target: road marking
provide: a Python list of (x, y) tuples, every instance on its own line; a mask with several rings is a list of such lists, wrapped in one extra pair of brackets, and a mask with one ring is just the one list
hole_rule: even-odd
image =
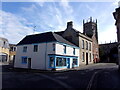
[(41, 74), (40, 74), (42, 77), (47, 78), (59, 84), (65, 88), (72, 88), (72, 87), (61, 81), (57, 79), (55, 79), (47, 75)]
[(88, 84), (87, 89), (88, 90), (90, 90), (92, 86), (94, 78), (95, 78), (96, 74), (97, 74), (103, 70), (101, 70), (96, 72), (95, 72), (92, 76)]

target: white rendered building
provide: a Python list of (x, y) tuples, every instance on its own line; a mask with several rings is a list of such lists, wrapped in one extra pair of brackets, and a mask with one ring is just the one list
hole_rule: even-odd
[(44, 70), (59, 69), (64, 69), (68, 68), (77, 67), (79, 66), (79, 47), (78, 47), (75, 45), (66, 40), (62, 37), (59, 35), (52, 32), (48, 32), (46, 33), (37, 34), (33, 35), (29, 35), (27, 36), (23, 39), (17, 44), (17, 50), (14, 65), (15, 68), (21, 68), (38, 69)]

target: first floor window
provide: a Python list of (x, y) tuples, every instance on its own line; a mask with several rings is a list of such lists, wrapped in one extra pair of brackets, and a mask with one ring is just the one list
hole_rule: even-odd
[(84, 49), (84, 40), (82, 40), (82, 49)]
[(66, 46), (64, 45), (63, 44), (64, 48), (64, 54), (66, 54)]
[(77, 65), (77, 59), (73, 59), (73, 64), (76, 65)]
[(27, 52), (27, 46), (24, 46), (23, 48), (23, 52)]
[(91, 52), (91, 43), (89, 43), (89, 49)]
[(27, 57), (22, 57), (22, 64), (27, 64)]
[(55, 51), (55, 43), (53, 43), (53, 51)]
[(38, 45), (34, 45), (34, 52), (37, 52), (38, 50)]
[(86, 50), (88, 50), (88, 42), (86, 40)]
[(50, 57), (50, 67), (54, 67), (54, 57)]
[(58, 57), (56, 59), (56, 66), (66, 66), (66, 58), (62, 58)]
[(73, 55), (75, 55), (75, 48), (73, 48)]

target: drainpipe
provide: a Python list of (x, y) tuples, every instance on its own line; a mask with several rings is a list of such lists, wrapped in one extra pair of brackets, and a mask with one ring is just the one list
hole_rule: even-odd
[(46, 41), (45, 50), (45, 71), (46, 69), (46, 62), (47, 50), (47, 43)]

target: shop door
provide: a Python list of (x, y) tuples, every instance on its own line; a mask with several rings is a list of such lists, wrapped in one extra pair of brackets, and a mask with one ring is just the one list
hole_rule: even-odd
[(67, 68), (70, 68), (70, 58), (68, 58), (67, 63)]

